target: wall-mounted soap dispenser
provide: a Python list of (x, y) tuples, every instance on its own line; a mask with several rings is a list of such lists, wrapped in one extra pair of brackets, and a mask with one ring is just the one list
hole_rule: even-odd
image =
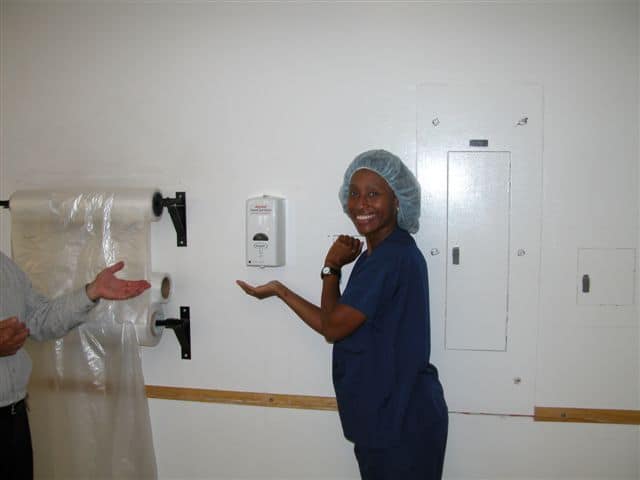
[(281, 266), (285, 264), (285, 198), (264, 195), (260, 197), (249, 198), (246, 203), (246, 262), (248, 266)]

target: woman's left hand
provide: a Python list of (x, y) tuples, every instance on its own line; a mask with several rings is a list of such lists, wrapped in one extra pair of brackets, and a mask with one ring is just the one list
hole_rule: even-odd
[(283, 289), (284, 289), (284, 285), (279, 282), (274, 280), (267, 283), (263, 285), (257, 286), (253, 286), (245, 282), (240, 280), (236, 280), (236, 284), (249, 295), (259, 299), (263, 299), (268, 298), (274, 296), (280, 296)]
[(362, 241), (357, 238), (346, 235), (340, 235), (334, 242), (327, 253), (324, 264), (338, 269), (354, 261), (361, 253), (363, 246)]

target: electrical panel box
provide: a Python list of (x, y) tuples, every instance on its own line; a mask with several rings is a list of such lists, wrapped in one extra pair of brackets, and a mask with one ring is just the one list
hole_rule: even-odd
[(429, 273), (431, 321), (431, 359), (440, 371), (450, 410), (494, 414), (532, 414), (534, 410), (541, 239), (542, 197), (542, 157), (543, 107), (541, 86), (531, 84), (459, 84), (431, 83), (418, 86), (417, 176), (422, 188), (421, 228), (415, 238), (426, 257)]
[(285, 265), (285, 198), (264, 195), (259, 197), (249, 198), (246, 202), (246, 262), (247, 266), (272, 267)]

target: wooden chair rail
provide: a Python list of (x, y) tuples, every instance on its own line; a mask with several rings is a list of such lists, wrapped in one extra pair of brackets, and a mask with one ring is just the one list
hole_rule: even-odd
[(280, 394), (232, 391), (188, 388), (146, 385), (146, 391), (149, 398), (218, 403), (272, 407), (304, 409), (337, 411), (337, 405), (334, 397)]
[[(299, 409), (337, 411), (337, 406), (335, 397), (235, 391), (150, 385), (145, 385), (147, 398), (170, 400), (188, 401)], [(548, 422), (594, 423), (609, 424), (640, 425), (640, 410), (603, 409), (552, 407), (535, 406), (534, 415), (521, 415), (450, 411), (451, 414), (525, 417), (531, 418), (535, 421)], [(86, 381), (76, 380), (55, 381), (51, 379), (32, 379), (30, 389), (58, 390), (65, 392), (83, 392), (87, 394), (106, 395), (112, 390), (108, 385), (103, 388)]]
[(539, 421), (566, 422), (589, 423), (623, 424), (634, 425), (640, 425), (640, 410), (624, 410), (602, 409), (570, 408), (558, 407), (535, 407), (534, 420)]
[[(206, 402), (270, 407), (336, 411), (337, 405), (334, 397), (264, 393), (175, 387), (151, 385), (146, 385), (146, 391), (149, 398), (172, 400)], [(577, 408), (549, 407), (535, 407), (533, 421), (619, 424), (640, 425), (640, 410), (589, 409)], [(524, 415), (515, 415), (519, 416), (532, 416)]]

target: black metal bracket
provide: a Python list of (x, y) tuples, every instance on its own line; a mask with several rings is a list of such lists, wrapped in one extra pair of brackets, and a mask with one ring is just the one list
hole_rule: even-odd
[(190, 324), (190, 307), (186, 306), (180, 306), (180, 319), (173, 319), (173, 318), (156, 321), (156, 326), (164, 326), (165, 328), (169, 328), (173, 330), (181, 347), (181, 359), (191, 359), (191, 347)]
[(166, 207), (172, 219), (177, 236), (177, 246), (182, 247), (187, 246), (186, 213), (186, 192), (176, 192), (176, 198), (163, 198), (161, 192), (156, 192), (153, 197), (152, 203), (153, 211), (156, 216), (160, 216), (164, 207)]
[(7, 209), (11, 208), (9, 206), (10, 201), (8, 200), (0, 200), (0, 207)]

